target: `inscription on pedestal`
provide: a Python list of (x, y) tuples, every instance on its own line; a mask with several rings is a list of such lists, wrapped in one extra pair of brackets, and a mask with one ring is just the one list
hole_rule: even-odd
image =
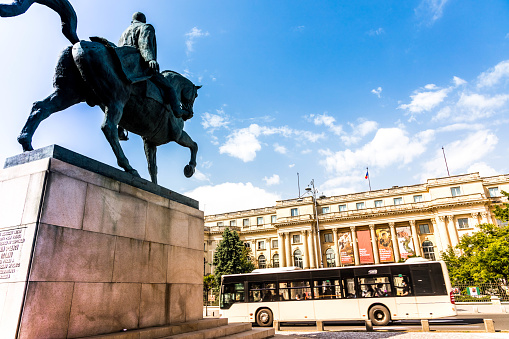
[(23, 245), (25, 242), (25, 227), (19, 228), (0, 231), (0, 282), (5, 282), (15, 279), (21, 265), (21, 258)]

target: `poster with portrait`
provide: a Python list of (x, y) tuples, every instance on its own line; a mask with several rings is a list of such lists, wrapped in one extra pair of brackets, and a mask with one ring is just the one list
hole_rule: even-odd
[(405, 260), (409, 257), (415, 255), (415, 251), (413, 241), (411, 236), (411, 232), (410, 227), (406, 226), (407, 227), (398, 227), (396, 230), (397, 236), (398, 246), (400, 253), (402, 259)]
[(376, 229), (377, 243), (379, 251), (380, 261), (383, 262), (394, 262), (394, 256), (392, 247), (392, 243), (389, 228)]
[(338, 243), (341, 261), (342, 264), (350, 264), (354, 262), (354, 259), (353, 246), (350, 232), (339, 233), (339, 236)]
[(358, 230), (357, 233), (358, 244), (360, 261), (361, 264), (365, 264), (374, 263), (374, 259), (372, 245), (371, 241), (370, 232), (369, 230)]

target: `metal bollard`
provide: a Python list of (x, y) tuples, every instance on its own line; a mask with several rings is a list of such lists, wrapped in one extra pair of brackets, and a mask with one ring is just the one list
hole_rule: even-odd
[(424, 320), (421, 320), (421, 325), (423, 333), (424, 332), (430, 332), (430, 329), (429, 322), (430, 321), (422, 319)]
[(367, 333), (368, 332), (373, 332), (373, 326), (371, 320), (365, 320), (365, 325)]
[(276, 320), (274, 320), (273, 323), (273, 327), (276, 331), (280, 331), (280, 322)]
[(324, 331), (324, 326), (323, 321), (321, 321), (317, 320), (316, 323), (316, 330), (319, 331)]
[(494, 323), (492, 319), (484, 319), (485, 329), (487, 333), (495, 333)]

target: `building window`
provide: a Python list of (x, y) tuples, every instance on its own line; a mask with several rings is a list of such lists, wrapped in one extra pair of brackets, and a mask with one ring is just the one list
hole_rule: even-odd
[(258, 266), (261, 270), (262, 269), (266, 268), (266, 259), (264, 255), (260, 255), (258, 259)]
[(361, 203), (356, 203), (356, 209), (359, 210), (364, 209), (365, 207), (365, 206), (364, 202), (359, 202)]
[(329, 248), (326, 252), (326, 259), (327, 267), (334, 267), (336, 266), (335, 259), (335, 255), (333, 249)]
[(328, 207), (322, 207), (322, 214), (326, 214), (330, 212), (330, 208)]
[(429, 234), (431, 233), (429, 227), (429, 225), (427, 224), (420, 224), (419, 227), (419, 233), (422, 234)]
[(468, 219), (469, 218), (458, 218), (458, 228), (461, 229), (469, 228)]
[(339, 212), (343, 212), (348, 210), (347, 209), (346, 204), (341, 204), (343, 205), (339, 205)]
[(422, 202), (422, 195), (414, 195), (413, 198), (415, 203)]
[(455, 197), (461, 195), (461, 192), (460, 187), (452, 187), (451, 189), (451, 193), (453, 197)]
[(224, 225), (224, 223), (222, 222), (217, 222), (217, 226), (219, 227), (223, 227)]
[(263, 217), (257, 217), (257, 225), (263, 225)]
[(231, 220), (230, 222), (230, 226), (236, 226), (236, 220)]
[(276, 215), (272, 215), (271, 218), (271, 222), (272, 224), (276, 223), (277, 218)]
[(329, 243), (333, 242), (333, 234), (331, 233), (325, 233), (324, 236), (324, 242)]
[(272, 247), (273, 249), (278, 248), (278, 240), (276, 239), (274, 240), (272, 240)]
[(492, 197), (498, 197), (499, 195), (498, 187), (491, 187), (493, 188), (488, 188), (489, 192), (489, 196)]
[(279, 254), (274, 254), (273, 257), (273, 261), (272, 266), (276, 268), (279, 267), (280, 267), (279, 262)]
[(402, 197), (397, 197), (399, 198), (394, 198), (393, 201), (394, 201), (394, 205), (401, 205), (403, 202)]
[(249, 225), (249, 219), (243, 219), (243, 225), (244, 227), (248, 227)]
[(293, 242), (294, 244), (299, 243), (301, 242), (300, 237), (300, 235), (293, 235)]
[(264, 250), (265, 248), (265, 242), (263, 241), (259, 241), (258, 244), (258, 250)]
[(298, 267), (303, 268), (303, 264), (302, 255), (301, 251), (298, 249), (294, 251), (294, 266)]
[(246, 248), (250, 248), (250, 243), (249, 242), (245, 242), (244, 245)]
[(435, 260), (434, 247), (433, 243), (431, 241), (427, 240), (426, 240), (422, 243), (422, 247), (424, 256), (426, 259)]
[(298, 209), (296, 208), (292, 208), (291, 211), (291, 215), (292, 217), (297, 216), (298, 216)]
[(383, 205), (383, 201), (381, 200), (375, 200), (374, 205), (375, 203), (375, 207), (382, 207)]

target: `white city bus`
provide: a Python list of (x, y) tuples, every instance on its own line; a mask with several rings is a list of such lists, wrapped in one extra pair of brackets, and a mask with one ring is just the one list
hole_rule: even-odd
[(254, 322), (261, 326), (271, 326), (274, 320), (282, 322), (352, 320), (371, 320), (373, 325), (381, 326), (386, 325), (392, 320), (413, 319), (432, 319), (456, 315), (456, 309), (446, 266), (444, 262), (415, 258), (403, 263), (336, 268), (300, 270), (282, 270), (278, 272), (269, 269), (267, 273), (259, 273), (224, 275), (222, 279), (220, 301), (220, 312), (222, 317), (228, 318), (230, 322)]

